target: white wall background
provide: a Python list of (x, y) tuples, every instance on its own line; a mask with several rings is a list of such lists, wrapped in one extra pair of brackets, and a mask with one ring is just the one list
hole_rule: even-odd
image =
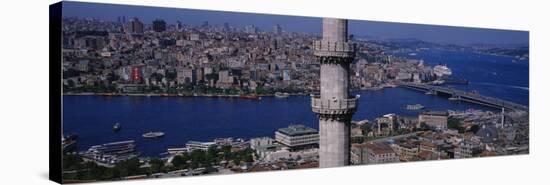
[[(407, 163), (370, 166), (241, 174), (237, 175), (209, 176), (123, 182), (116, 183), (136, 185), (143, 184), (202, 184), (206, 185), (219, 184), (353, 184), (479, 184), (529, 184), (533, 182), (548, 183), (547, 167), (549, 160), (549, 123), (547, 117), (550, 91), (548, 86), (550, 54), (549, 5), (542, 0), (458, 0), (452, 1), (430, 0), (337, 0), (331, 1), (279, 0), (118, 0), (94, 0), (90, 2), (108, 2), (112, 3), (221, 10), (324, 17), (336, 17), (369, 20), (446, 25), (523, 30), (530, 30), (530, 75), (531, 155), (459, 160)], [(55, 184), (48, 180), (48, 123), (48, 117), (48, 5), (56, 1), (35, 0), (31, 1), (12, 0), (2, 2), (0, 14), (0, 147), (0, 184)], [(371, 7), (367, 11), (362, 7)]]

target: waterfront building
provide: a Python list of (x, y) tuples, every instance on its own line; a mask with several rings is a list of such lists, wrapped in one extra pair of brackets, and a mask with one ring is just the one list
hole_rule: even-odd
[(366, 66), (364, 72), (366, 76), (367, 79), (376, 81), (378, 83), (383, 81), (384, 79), (385, 81), (385, 73), (383, 69), (380, 65), (381, 64), (374, 63), (376, 64), (366, 64)]
[(355, 54), (355, 46), (348, 42), (347, 25), (347, 20), (341, 19), (323, 18), (323, 35), (321, 40), (314, 42), (314, 54), (321, 64), (320, 77), (320, 95), (316, 96), (312, 96), (312, 111), (318, 115), (320, 132), (319, 149), (320, 167), (335, 167), (348, 165), (350, 161), (350, 129), (351, 119), (357, 108), (357, 96), (349, 96), (350, 63), (353, 61)]
[(203, 150), (205, 151), (212, 147), (217, 146), (215, 142), (206, 142), (192, 141), (188, 141), (186, 144), (186, 149), (187, 147), (188, 151), (199, 150)]
[(269, 137), (261, 137), (257, 138), (254, 138), (250, 139), (250, 148), (255, 150), (259, 148), (259, 147), (263, 147), (270, 146), (274, 144), (274, 142), (276, 141)]
[(167, 148), (167, 153), (171, 155), (178, 155), (189, 152), (188, 148), (186, 147), (182, 147), (184, 148)]
[(195, 78), (193, 78), (194, 76), (194, 72), (192, 69), (186, 68), (180, 68), (182, 69), (178, 69), (177, 74), (177, 80), (178, 84), (190, 84), (195, 82)]
[[(382, 117), (376, 119), (377, 127), (377, 134), (380, 135), (388, 135), (388, 134), (393, 132), (394, 130), (398, 128), (398, 117), (396, 114), (390, 113), (392, 114), (387, 114), (382, 116)], [(381, 129), (384, 128), (383, 130)]]
[(441, 130), (447, 129), (448, 114), (447, 112), (439, 111), (428, 111), (420, 114), (418, 118), (418, 124), (419, 122), (418, 128), (423, 123), (430, 127), (434, 129)]
[(127, 160), (135, 157), (140, 156), (135, 147), (136, 145), (134, 140), (127, 140), (129, 141), (124, 141), (108, 143), (100, 145), (91, 146), (86, 152), (80, 153), (84, 158), (88, 159), (100, 164), (109, 165), (113, 165), (121, 161)]
[(412, 74), (408, 72), (398, 72), (396, 77), (395, 78), (396, 80), (403, 81), (410, 81), (412, 76)]
[(229, 138), (218, 138), (214, 139), (214, 143), (216, 143), (216, 145), (221, 146), (231, 146), (235, 143), (242, 142), (244, 141), (241, 139), (234, 140), (232, 137), (227, 137)]
[(278, 129), (275, 133), (275, 140), (279, 143), (292, 149), (292, 150), (296, 150), (306, 148), (313, 148), (318, 146), (319, 142), (319, 136), (318, 131), (312, 128), (302, 125), (296, 124), (298, 125), (291, 125), (287, 127)]
[(234, 81), (234, 80), (233, 76), (231, 76), (229, 71), (227, 70), (222, 70), (218, 72), (218, 76), (217, 87), (220, 88), (227, 88), (231, 87)]

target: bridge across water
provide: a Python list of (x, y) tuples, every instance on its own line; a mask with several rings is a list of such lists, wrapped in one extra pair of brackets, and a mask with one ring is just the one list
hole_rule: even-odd
[(502, 108), (509, 110), (516, 110), (527, 111), (529, 110), (528, 106), (523, 105), (508, 101), (486, 96), (481, 95), (476, 93), (468, 92), (447, 87), (429, 85), (425, 84), (411, 83), (400, 83), (399, 86), (410, 89), (421, 91), (429, 94), (449, 96), (451, 100), (455, 100), (468, 102), (482, 105), (501, 109)]

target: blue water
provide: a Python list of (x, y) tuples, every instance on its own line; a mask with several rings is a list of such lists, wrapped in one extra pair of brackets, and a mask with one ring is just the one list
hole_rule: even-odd
[(528, 60), (519, 60), (512, 57), (498, 56), (479, 54), (468, 52), (437, 50), (427, 50), (418, 52), (416, 56), (411, 56), (406, 53), (401, 53), (397, 55), (410, 58), (423, 59), (427, 65), (434, 66), (439, 64), (446, 65), (453, 71), (452, 77), (468, 79), (471, 83), (468, 85), (453, 85), (454, 88), (470, 91), (476, 90), (483, 95), (495, 97), (529, 106), (529, 64)]
[[(293, 96), (286, 99), (279, 99), (271, 97), (263, 97), (261, 101), (250, 100), (197, 97), (190, 98), (176, 97), (124, 97), (82, 96), (63, 96), (63, 129), (65, 133), (75, 133), (79, 135), (78, 150), (85, 150), (90, 146), (104, 143), (131, 139), (136, 140), (138, 149), (144, 156), (157, 156), (170, 147), (182, 147), (188, 140), (209, 141), (219, 137), (249, 138), (263, 136), (273, 136), (276, 129), (287, 126), (292, 123), (301, 123), (317, 129), (318, 125), (315, 115), (311, 112), (309, 96)], [(504, 57), (482, 56), (478, 58), (476, 54), (466, 53), (474, 57), (466, 57), (458, 52), (441, 53), (445, 57), (445, 62), (457, 76), (462, 75), (471, 81), (472, 85), (456, 87), (465, 89), (474, 88), (482, 94), (510, 100), (527, 105), (528, 101), (528, 63), (521, 61), (517, 63), (507, 62), (508, 58)], [(461, 110), (472, 109), (495, 110), (490, 108), (462, 102), (453, 102), (441, 97), (424, 95), (423, 93), (401, 88), (391, 88), (378, 91), (361, 91), (353, 94), (360, 94), (360, 106), (353, 120), (373, 119), (384, 114), (393, 113), (410, 116), (415, 116), (419, 112), (404, 110), (405, 105), (419, 103), (432, 110)], [(166, 133), (165, 137), (157, 140), (145, 140), (140, 135), (149, 131), (162, 131)], [(439, 58), (437, 53), (422, 52), (415, 57), (423, 57), (427, 64), (438, 63), (435, 59)], [(112, 127), (115, 122), (120, 122), (122, 129), (119, 133), (113, 133)], [(495, 71), (498, 75), (482, 74)], [(516, 70), (511, 72), (507, 70)]]

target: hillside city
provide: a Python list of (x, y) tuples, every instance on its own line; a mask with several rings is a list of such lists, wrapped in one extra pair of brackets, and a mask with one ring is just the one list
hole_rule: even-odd
[[(319, 77), (320, 65), (313, 55), (313, 42), (321, 37), (315, 34), (289, 32), (276, 23), (271, 30), (261, 30), (255, 26), (236, 27), (226, 23), (222, 25), (211, 25), (206, 21), (201, 26), (186, 25), (181, 22), (171, 25), (160, 19), (145, 23), (136, 18), (119, 17), (117, 21), (108, 21), (67, 17), (63, 21), (63, 95), (144, 96), (198, 96), (258, 99), (263, 96), (298, 95), (316, 94), (320, 91)], [(212, 141), (188, 141), (180, 147), (167, 148), (165, 154), (158, 156), (141, 156), (133, 140), (123, 141), (96, 145), (90, 148), (74, 150), (78, 137), (67, 136), (63, 138), (63, 182), (79, 182), (220, 174), (277, 170), (312, 168), (318, 167), (319, 131), (300, 123), (287, 126), (273, 131), (273, 135), (255, 138), (218, 138)], [(418, 116), (399, 115), (389, 112), (372, 120), (354, 120), (351, 124), (351, 141), (350, 162), (354, 165), (452, 159), (508, 155), (529, 153), (529, 110), (517, 109), (503, 110), (498, 111), (468, 110), (431, 110), (419, 111)], [(357, 49), (357, 54), (351, 66), (350, 86), (354, 90), (379, 90), (385, 88), (396, 88), (404, 83), (423, 84), (436, 86), (447, 83), (467, 83), (466, 79), (454, 79), (447, 75), (446, 66), (430, 66), (420, 60), (392, 55), (397, 52), (411, 53), (432, 48), (455, 50), (465, 50), (462, 46), (446, 46), (434, 44), (424, 47), (402, 47), (398, 44), (349, 36)], [(519, 60), (529, 59), (522, 49), (493, 48), (479, 45), (467, 48), (480, 53), (512, 56)], [(412, 105), (406, 109), (421, 110), (421, 105)]]

